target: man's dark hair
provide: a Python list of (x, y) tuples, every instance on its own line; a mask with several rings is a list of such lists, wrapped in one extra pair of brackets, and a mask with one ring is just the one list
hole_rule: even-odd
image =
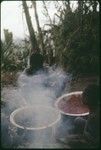
[(32, 53), (30, 57), (30, 67), (25, 70), (27, 71), (25, 71), (27, 75), (32, 75), (37, 71), (41, 69), (43, 69), (43, 67), (44, 57), (39, 53)]
[(42, 55), (38, 53), (34, 54), (34, 52), (30, 57), (30, 66), (34, 69), (39, 69), (43, 67), (43, 63), (44, 59)]
[(100, 89), (98, 85), (94, 84), (91, 84), (89, 85), (84, 89), (83, 94), (83, 102), (89, 106), (91, 108), (96, 108), (98, 106), (100, 97)]

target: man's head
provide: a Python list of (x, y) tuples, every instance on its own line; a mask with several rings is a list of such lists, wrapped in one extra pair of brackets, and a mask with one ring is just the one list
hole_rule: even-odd
[(83, 94), (83, 103), (87, 105), (89, 105), (87, 106), (91, 109), (96, 109), (99, 103), (99, 101), (100, 97), (99, 99), (100, 90), (99, 86), (95, 84), (91, 84), (89, 85), (84, 89)]
[(43, 67), (43, 63), (44, 59), (42, 55), (38, 53), (33, 54), (35, 53), (33, 53), (30, 57), (30, 67), (33, 69), (41, 69)]

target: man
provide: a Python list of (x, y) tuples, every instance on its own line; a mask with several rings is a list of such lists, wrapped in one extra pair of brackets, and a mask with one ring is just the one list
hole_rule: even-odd
[(98, 146), (100, 141), (99, 142), (100, 138), (100, 105), (99, 101), (100, 97), (99, 94), (100, 96), (100, 90), (99, 86), (95, 84), (90, 84), (92, 85), (88, 85), (87, 89), (86, 87), (83, 93), (83, 99), (82, 99), (84, 104), (87, 105), (88, 105), (90, 112), (89, 111), (89, 116), (86, 122), (84, 129), (84, 133), (83, 133), (86, 140), (91, 143), (92, 146)]
[(32, 75), (38, 71), (41, 70), (43, 70), (43, 64), (44, 60), (43, 56), (39, 53), (32, 53), (30, 57), (30, 67), (26, 69), (25, 70), (24, 72), (28, 75)]
[(94, 84), (89, 84), (84, 90), (82, 96), (82, 100), (84, 104), (88, 106), (90, 111), (89, 114), (88, 119), (85, 119), (81, 117), (78, 117), (74, 120), (75, 130), (74, 134), (72, 134), (64, 140), (62, 142), (69, 144), (72, 148), (98, 148), (100, 144), (100, 105), (99, 101), (100, 97), (100, 87), (98, 85)]

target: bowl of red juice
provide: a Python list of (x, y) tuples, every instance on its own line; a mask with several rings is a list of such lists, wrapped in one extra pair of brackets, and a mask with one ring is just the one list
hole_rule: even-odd
[(71, 116), (77, 117), (78, 116), (88, 116), (89, 114), (89, 109), (87, 105), (83, 104), (82, 99), (82, 91), (77, 91), (73, 92), (65, 94), (58, 98), (55, 104), (56, 108), (60, 111), (61, 114)]

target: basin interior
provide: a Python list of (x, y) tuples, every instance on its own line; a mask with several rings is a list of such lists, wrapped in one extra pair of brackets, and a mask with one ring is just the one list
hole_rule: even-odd
[(82, 99), (82, 91), (75, 91), (77, 92), (73, 92), (66, 94), (65, 94), (59, 98), (58, 99), (56, 102), (56, 104), (55, 104), (58, 109), (59, 109), (61, 113), (66, 115), (73, 116), (84, 116), (89, 115), (89, 108), (85, 105), (83, 104)]
[(10, 120), (13, 124), (14, 125), (18, 127), (23, 129), (25, 128), (31, 130), (29, 129), (35, 130), (39, 129), (46, 128), (53, 125), (54, 124), (60, 119), (60, 115), (59, 111), (54, 108), (45, 106), (30, 106), (28, 107), (23, 107), (16, 110), (11, 114), (10, 119)]

